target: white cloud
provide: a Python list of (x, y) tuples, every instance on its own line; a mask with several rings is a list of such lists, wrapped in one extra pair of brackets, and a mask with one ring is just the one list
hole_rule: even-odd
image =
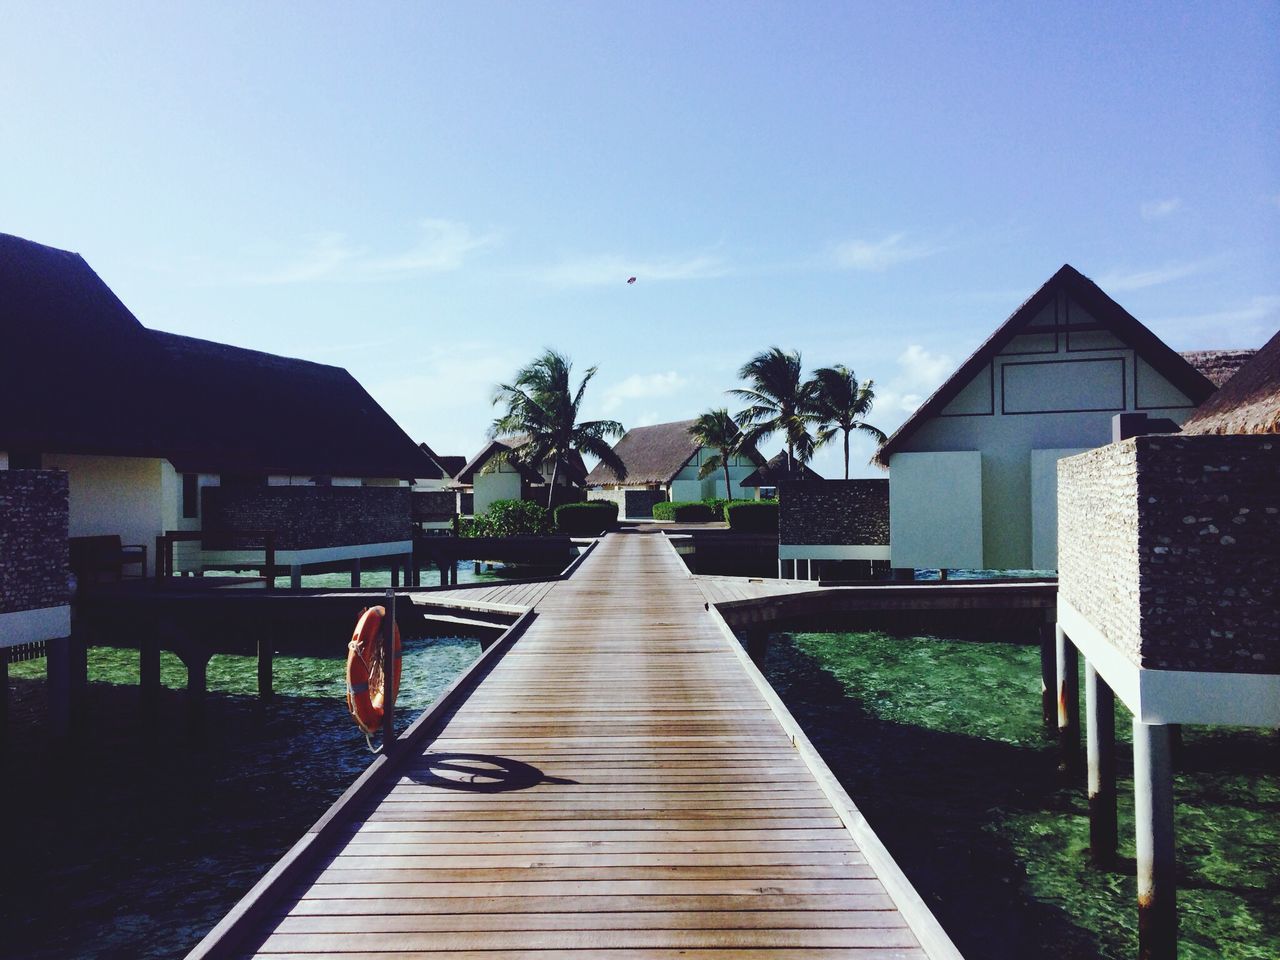
[(1173, 262), (1160, 267), (1143, 270), (1115, 270), (1098, 278), (1097, 283), (1105, 292), (1122, 292), (1138, 290), (1166, 284), (1195, 274), (1220, 261), (1220, 256), (1191, 262)]
[(909, 242), (905, 233), (899, 232), (876, 241), (854, 240), (839, 244), (834, 251), (834, 260), (837, 266), (844, 269), (873, 272), (881, 272), (900, 264), (929, 257), (941, 251), (941, 246), (919, 242)]
[(687, 379), (675, 371), (668, 371), (657, 373), (632, 375), (605, 390), (601, 408), (606, 412), (613, 412), (629, 400), (665, 397), (676, 394), (688, 383)]
[(953, 371), (955, 364), (949, 355), (941, 353), (932, 353), (919, 344), (911, 344), (896, 358), (900, 369), (899, 380), (910, 386), (931, 391), (941, 384), (945, 377)]
[(721, 256), (704, 254), (680, 258), (663, 258), (647, 260), (612, 254), (566, 259), (555, 264), (534, 270), (535, 278), (550, 285), (566, 287), (624, 284), (633, 275), (639, 284), (657, 281), (671, 281), (712, 279), (726, 275), (730, 271), (727, 263)]
[(327, 232), (312, 237), (303, 252), (291, 263), (246, 278), (249, 283), (267, 285), (292, 284), (319, 280), (362, 281), (395, 279), (418, 274), (454, 271), (462, 266), (468, 254), (493, 244), (499, 239), (495, 233), (476, 234), (466, 223), (428, 217), (418, 222), (418, 237), (409, 247), (397, 253), (382, 255), (370, 253), (367, 249), (352, 244), (342, 232)]
[(1180, 210), (1183, 204), (1181, 198), (1171, 198), (1151, 200), (1140, 204), (1140, 214), (1143, 220), (1152, 221), (1168, 217)]

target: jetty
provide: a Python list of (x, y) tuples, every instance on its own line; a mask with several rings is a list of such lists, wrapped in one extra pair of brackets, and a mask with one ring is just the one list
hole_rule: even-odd
[(957, 960), (956, 949), (665, 538), (653, 533), (620, 533), (603, 538), (566, 577), (539, 590), (496, 591), (489, 601), (525, 600), (517, 622), (404, 733), (193, 950), (189, 958), (320, 955), (342, 957), (446, 955), (453, 958), (709, 958)]

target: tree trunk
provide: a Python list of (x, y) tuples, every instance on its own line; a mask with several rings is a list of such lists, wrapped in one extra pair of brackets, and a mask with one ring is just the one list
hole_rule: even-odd
[(730, 478), (728, 454), (722, 450), (722, 461), (726, 482), (726, 500), (732, 499), (730, 489)]
[(844, 431), (844, 438), (843, 442), (844, 448), (844, 479), (849, 480), (849, 459), (850, 455), (849, 446), (849, 440), (850, 430), (846, 428)]

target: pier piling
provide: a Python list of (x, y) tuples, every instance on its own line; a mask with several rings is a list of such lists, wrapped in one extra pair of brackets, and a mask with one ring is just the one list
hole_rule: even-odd
[(1090, 852), (1094, 864), (1105, 869), (1114, 866), (1117, 850), (1117, 805), (1114, 695), (1109, 685), (1098, 674), (1092, 663), (1086, 659), (1085, 668), (1086, 692), (1087, 782), (1090, 825)]
[(1173, 791), (1170, 732), (1168, 726), (1146, 724), (1134, 719), (1133, 731), (1136, 846), (1140, 960), (1177, 960), (1177, 927)]
[(1060, 760), (1060, 770), (1067, 773), (1078, 770), (1080, 763), (1079, 682), (1079, 657), (1077, 649), (1060, 625), (1055, 627), (1057, 708)]

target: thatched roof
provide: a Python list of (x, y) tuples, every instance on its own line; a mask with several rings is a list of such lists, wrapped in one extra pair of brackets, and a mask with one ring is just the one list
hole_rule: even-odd
[(1253, 348), (1239, 350), (1213, 350), (1185, 351), (1179, 354), (1216, 387), (1222, 387), (1257, 351)]
[(777, 454), (742, 480), (740, 485), (744, 487), (775, 487), (783, 480), (823, 480), (824, 478), (805, 464), (798, 463), (794, 464), (795, 470), (789, 471), (788, 452), (784, 449)]
[(1199, 407), (1183, 426), (1182, 434), (1280, 434), (1280, 332), (1278, 332), (1215, 394)]
[(1213, 384), (1095, 284), (1069, 264), (1065, 264), (1009, 317), (957, 370), (878, 450), (872, 461), (886, 467), (889, 460), (924, 423), (935, 416), (970, 383), (983, 367), (1005, 348), (1044, 307), (1061, 291), (1085, 308), (1095, 320), (1130, 347), (1176, 388), (1195, 403), (1202, 403), (1213, 392)]
[(79, 255), (0, 233), (0, 411), (0, 449), (166, 458), (181, 472), (229, 472), (403, 478), (439, 476), (434, 465), (345, 369), (147, 329), (141, 324)]
[[(613, 448), (627, 469), (625, 484), (669, 483), (698, 451), (700, 445), (688, 431), (697, 421), (690, 419), (629, 429)], [(587, 484), (593, 486), (619, 483), (616, 473), (600, 462), (587, 476)]]
[[(522, 447), (527, 441), (527, 436), (519, 435), (492, 439), (454, 475), (455, 484), (465, 486), (474, 484), (475, 475), (483, 470), (497, 456), (507, 454)], [(562, 465), (562, 469), (567, 470), (570, 481), (581, 485), (586, 474), (585, 465), (577, 451), (571, 451)], [(541, 484), (547, 481), (538, 470), (512, 460), (524, 479), (531, 484)]]

